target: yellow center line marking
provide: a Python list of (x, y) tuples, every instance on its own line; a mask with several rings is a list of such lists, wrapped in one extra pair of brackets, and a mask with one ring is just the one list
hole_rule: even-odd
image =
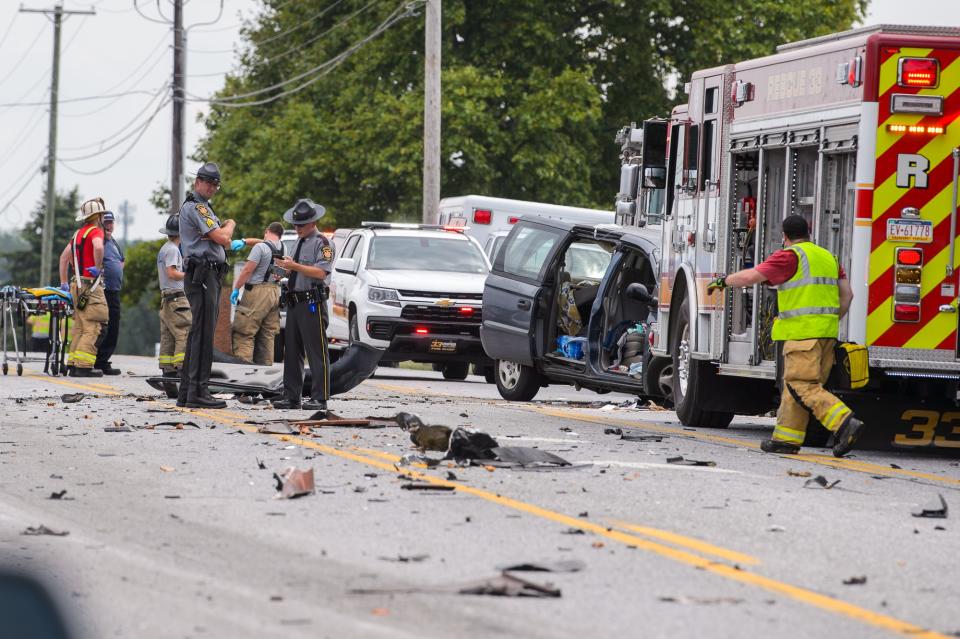
[[(675, 434), (693, 439), (730, 444), (751, 449), (759, 450), (759, 444), (751, 441), (685, 430), (680, 428), (645, 422), (632, 421), (610, 417), (580, 414), (570, 410), (535, 407), (525, 407), (526, 410), (593, 423), (622, 425), (646, 431)], [(795, 455), (783, 455), (783, 457), (839, 469), (892, 477), (917, 479), (960, 487), (960, 479), (923, 472), (886, 466), (850, 458), (837, 458), (822, 454), (804, 453)]]
[[(742, 583), (755, 586), (826, 611), (837, 614), (892, 632), (915, 638), (930, 639), (948, 639), (945, 635), (909, 623), (832, 597), (743, 570), (739, 567), (716, 562), (687, 551), (678, 549), (592, 522), (491, 492), (407, 468), (398, 468), (394, 464), (305, 439), (294, 435), (268, 435), (272, 438), (319, 451), (326, 454), (434, 484), (453, 488), (457, 492), (468, 494), (505, 507), (573, 528), (577, 528), (620, 543), (639, 549)], [(179, 409), (185, 412), (204, 417), (251, 432), (256, 432), (256, 427), (234, 420), (226, 419), (220, 414), (197, 410)], [(384, 452), (377, 455), (395, 457)]]
[(669, 531), (646, 526), (636, 525), (616, 520), (609, 520), (611, 525), (663, 541), (708, 555), (728, 560), (736, 564), (759, 565), (761, 561), (755, 557), (714, 545), (704, 541)]
[(87, 384), (72, 382), (45, 375), (40, 373), (25, 371), (25, 376), (34, 377), (43, 381), (68, 387), (91, 391), (92, 392), (113, 395), (122, 395), (120, 391), (112, 387), (102, 388), (95, 387)]
[[(909, 623), (841, 600), (744, 570), (739, 567), (716, 562), (692, 553), (654, 542), (639, 536), (608, 528), (600, 524), (561, 513), (518, 500), (407, 468), (398, 468), (392, 463), (381, 461), (292, 435), (269, 435), (269, 437), (319, 451), (330, 455), (437, 485), (452, 487), (455, 491), (475, 496), (484, 500), (569, 527), (581, 529), (613, 541), (619, 542), (744, 584), (755, 586), (831, 613), (841, 615), (895, 633), (919, 639), (949, 639), (944, 635)], [(203, 417), (253, 433), (257, 433), (257, 427), (226, 418), (221, 414), (200, 410), (177, 408), (182, 412)], [(34, 375), (47, 381), (88, 389), (92, 387)]]

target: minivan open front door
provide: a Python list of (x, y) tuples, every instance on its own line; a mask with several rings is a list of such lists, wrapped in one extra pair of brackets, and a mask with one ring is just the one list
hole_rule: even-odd
[(543, 304), (543, 284), (547, 269), (568, 234), (566, 230), (528, 220), (521, 220), (515, 226), (496, 255), (492, 270), (486, 281), (483, 296), (481, 339), (486, 354), (494, 359), (509, 361), (531, 366), (538, 353), (534, 336), (542, 333), (536, 330), (536, 323), (544, 321), (543, 312), (538, 313), (538, 307)]

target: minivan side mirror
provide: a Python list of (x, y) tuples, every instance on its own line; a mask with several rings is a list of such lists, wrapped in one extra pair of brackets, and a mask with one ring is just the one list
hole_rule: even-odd
[(356, 267), (354, 259), (350, 258), (341, 258), (336, 261), (335, 266), (335, 271), (340, 272), (354, 274), (356, 273)]
[(654, 298), (650, 293), (648, 288), (644, 284), (635, 282), (628, 285), (625, 290), (625, 295), (630, 298), (646, 304), (651, 304), (655, 302)]

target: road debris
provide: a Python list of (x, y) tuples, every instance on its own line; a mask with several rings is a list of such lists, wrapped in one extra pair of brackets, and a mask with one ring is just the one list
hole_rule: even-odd
[(454, 491), (457, 487), (451, 486), (441, 485), (424, 482), (410, 482), (402, 485), (401, 488), (405, 490), (437, 491)]
[(114, 421), (112, 426), (103, 428), (104, 432), (133, 432), (133, 429), (123, 421)]
[(265, 463), (258, 458), (256, 458), (255, 457), (258, 468), (263, 470), (267, 468)]
[(79, 402), (86, 396), (85, 393), (80, 392), (80, 393), (65, 394), (61, 395), (60, 399), (64, 403), (75, 403)]
[(622, 435), (623, 433), (621, 428), (617, 427), (609, 427), (604, 429), (604, 434), (611, 435)]
[(726, 604), (738, 604), (743, 603), (744, 599), (735, 597), (710, 597), (680, 596), (676, 597), (672, 596), (661, 596), (658, 601), (670, 603), (709, 605)]
[(20, 535), (36, 536), (45, 535), (63, 537), (69, 535), (69, 531), (57, 531), (49, 528), (42, 524), (35, 527), (29, 527), (22, 531)]
[(827, 490), (834, 488), (842, 480), (837, 480), (830, 482), (822, 475), (818, 475), (804, 482), (804, 487), (807, 488), (820, 487)]
[(788, 470), (787, 472), (788, 476), (799, 477), (804, 478), (808, 478), (812, 476), (812, 473), (808, 471), (802, 471)]
[(867, 576), (855, 576), (843, 580), (843, 585), (863, 585), (867, 583)]
[(911, 514), (915, 517), (932, 518), (937, 518), (946, 519), (948, 516), (948, 506), (942, 495), (938, 493), (939, 507), (935, 506), (925, 506), (914, 510)]
[(416, 555), (407, 556), (403, 555), (398, 555), (395, 557), (379, 556), (378, 559), (389, 562), (406, 563), (416, 563), (424, 561), (431, 556), (427, 554), (420, 554)]
[(300, 470), (294, 467), (289, 467), (279, 474), (275, 473), (273, 476), (277, 483), (276, 488), (278, 492), (274, 497), (278, 499), (293, 499), (315, 493), (314, 473), (312, 468), (305, 470)]
[(67, 488), (60, 491), (52, 492), (51, 493), (48, 499), (55, 500), (65, 500), (63, 499), (69, 500), (73, 498), (66, 498), (64, 497), (67, 492)]
[(495, 577), (459, 584), (434, 586), (430, 587), (367, 589), (350, 589), (349, 594), (446, 594), (479, 595), (509, 597), (542, 598), (561, 598), (561, 591), (550, 584), (541, 584), (526, 580), (508, 573), (504, 573)]
[(768, 533), (769, 532), (785, 532), (786, 528), (780, 525), (772, 525), (767, 528)]
[[(619, 438), (624, 441), (639, 442), (662, 442), (665, 436), (661, 435), (647, 435), (625, 434), (621, 434), (623, 435)], [(710, 463), (705, 465), (713, 464), (711, 461)], [(705, 464), (696, 464), (700, 466)]]
[(176, 469), (173, 467), (165, 465), (162, 465), (159, 467), (162, 472), (174, 472)]
[(169, 426), (171, 430), (184, 430), (186, 426), (189, 426), (198, 429), (202, 428), (198, 424), (192, 421), (166, 421), (162, 422), (159, 422), (155, 424), (147, 425), (138, 428), (146, 430), (165, 429), (159, 428), (162, 427)]
[(586, 562), (574, 559), (551, 562), (527, 562), (498, 566), (498, 570), (505, 572), (539, 572), (570, 573), (582, 571), (586, 568)]
[(717, 466), (715, 461), (685, 459), (685, 458), (681, 456), (676, 457), (671, 457), (666, 459), (666, 463), (671, 464), (689, 466), (696, 466), (713, 467)]

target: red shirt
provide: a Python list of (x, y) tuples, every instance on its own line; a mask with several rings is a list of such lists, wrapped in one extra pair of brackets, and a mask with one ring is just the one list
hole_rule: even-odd
[(74, 245), (72, 248), (76, 253), (79, 263), (80, 275), (84, 277), (90, 276), (84, 269), (95, 265), (93, 247), (93, 239), (99, 237), (102, 241), (104, 238), (103, 230), (92, 224), (88, 224), (78, 230), (74, 237)]
[[(798, 267), (798, 257), (792, 250), (782, 249), (777, 251), (761, 264), (755, 267), (758, 272), (765, 276), (770, 285), (775, 286), (785, 282), (792, 278), (796, 272)], [(842, 266), (839, 266), (839, 279), (847, 279), (847, 276)]]

